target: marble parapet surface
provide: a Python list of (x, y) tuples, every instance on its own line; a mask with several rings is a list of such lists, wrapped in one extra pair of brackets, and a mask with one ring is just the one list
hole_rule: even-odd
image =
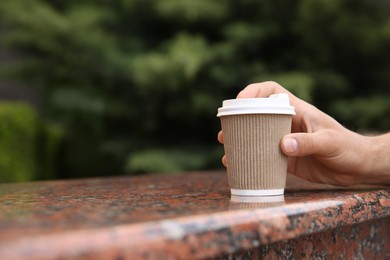
[[(100, 178), (8, 184), (0, 184), (0, 256), (4, 259), (170, 259), (215, 258), (222, 255), (229, 255), (261, 247), (271, 251), (282, 241), (291, 241), (300, 237), (315, 237), (322, 233), (332, 237), (332, 230), (350, 230), (356, 225), (378, 221), (383, 224), (365, 228), (368, 238), (371, 229), (376, 228), (384, 233), (380, 251), (390, 258), (390, 245), (385, 240), (390, 241), (390, 187), (370, 186), (343, 188), (326, 185), (311, 184), (289, 175), (285, 195), (265, 200), (231, 197), (225, 173), (211, 171), (178, 174)], [(339, 240), (347, 243), (349, 239)]]

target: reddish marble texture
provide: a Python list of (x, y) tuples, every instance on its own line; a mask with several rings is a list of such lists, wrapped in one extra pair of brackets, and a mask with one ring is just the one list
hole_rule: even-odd
[(264, 245), (247, 250), (243, 250), (233, 254), (209, 258), (209, 260), (236, 259), (329, 259), (390, 259), (390, 233), (388, 228), (384, 228), (390, 226), (390, 218), (385, 218), (372, 221), (351, 225), (341, 227), (287, 240), (279, 241), (268, 245)]
[[(161, 176), (120, 177), (9, 184), (0, 184), (0, 259), (57, 259), (61, 258), (92, 259), (174, 259), (213, 258), (246, 254), (265, 256), (289, 254), (298, 258), (306, 251), (306, 257), (311, 258), (318, 253), (333, 256), (340, 254), (351, 256), (348, 248), (352, 246), (371, 249), (356, 251), (353, 256), (359, 258), (359, 251), (384, 259), (390, 257), (389, 251), (390, 187), (371, 187), (339, 188), (326, 185), (312, 184), (290, 177), (284, 198), (275, 202), (239, 202), (231, 200), (225, 174), (220, 172), (205, 172)], [(308, 250), (311, 241), (312, 248), (318, 248), (312, 243), (324, 246), (323, 251)], [(334, 242), (332, 248), (325, 247), (332, 243), (323, 243), (329, 239)], [(290, 248), (285, 253), (281, 248)]]

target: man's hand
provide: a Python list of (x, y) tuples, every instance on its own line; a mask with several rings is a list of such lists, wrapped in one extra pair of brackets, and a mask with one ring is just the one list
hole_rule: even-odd
[[(288, 166), (289, 172), (307, 180), (314, 182), (345, 186), (360, 184), (390, 184), (390, 134), (377, 137), (369, 137), (360, 135), (345, 128), (335, 120), (315, 107), (293, 95), (277, 83), (273, 82), (264, 82), (249, 85), (238, 94), (237, 98), (253, 98), (268, 97), (272, 94), (283, 93), (288, 93), (291, 104), (295, 107), (296, 115), (292, 119), (292, 133), (287, 135), (282, 138), (280, 146), (283, 153), (289, 157)], [(219, 131), (218, 140), (223, 144), (223, 133)], [(227, 166), (226, 156), (222, 158), (223, 165)]]

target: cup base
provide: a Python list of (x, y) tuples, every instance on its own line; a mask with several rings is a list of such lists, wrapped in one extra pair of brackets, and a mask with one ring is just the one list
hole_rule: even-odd
[(231, 202), (234, 203), (250, 203), (248, 204), (257, 203), (268, 203), (273, 204), (283, 202), (285, 202), (284, 195), (266, 196), (242, 196), (232, 195), (231, 198)]
[(280, 189), (275, 189), (257, 190), (247, 190), (235, 189), (231, 189), (231, 193), (232, 195), (241, 196), (272, 196), (283, 195), (284, 193), (284, 188)]

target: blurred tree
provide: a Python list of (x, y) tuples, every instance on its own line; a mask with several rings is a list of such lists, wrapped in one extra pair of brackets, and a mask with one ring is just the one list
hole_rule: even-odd
[(387, 50), (390, 42), (390, 5), (387, 1), (351, 0), (285, 1), (245, 0), (185, 1), (163, 0), (120, 0), (116, 1), (96, 0), (15, 0), (0, 2), (0, 20), (4, 29), (2, 43), (23, 58), (3, 69), (4, 74), (43, 89), (45, 102), (45, 119), (60, 125), (65, 133), (61, 159), (61, 177), (73, 177), (118, 174), (126, 171), (141, 172), (212, 168), (220, 166), (221, 147), (214, 141), (219, 128), (219, 122), (215, 114), (223, 99), (232, 98), (247, 84), (261, 80), (276, 80), (304, 99), (312, 102), (354, 129), (388, 130), (387, 106), (390, 95), (390, 54)]
[[(337, 104), (350, 102), (354, 104), (362, 97), (381, 95), (386, 99), (390, 100), (390, 54), (387, 50), (390, 45), (390, 29), (389, 25), (390, 9), (390, 2), (383, 0), (373, 2), (366, 0), (354, 1), (350, 0), (314, 1), (304, 0), (298, 8), (298, 18), (295, 23), (297, 33), (300, 39), (302, 65), (305, 70), (315, 72), (318, 85), (314, 94), (316, 103), (324, 109), (343, 121), (348, 125), (356, 129), (367, 128), (382, 130), (388, 130), (378, 125), (355, 120), (357, 115), (351, 117), (347, 116), (348, 107), (342, 108)], [(361, 116), (379, 118), (383, 114), (382, 109), (376, 110), (378, 114), (374, 115), (366, 109), (368, 114), (364, 116), (365, 110)], [(366, 102), (367, 108), (375, 104)], [(373, 98), (366, 100), (377, 101)]]

